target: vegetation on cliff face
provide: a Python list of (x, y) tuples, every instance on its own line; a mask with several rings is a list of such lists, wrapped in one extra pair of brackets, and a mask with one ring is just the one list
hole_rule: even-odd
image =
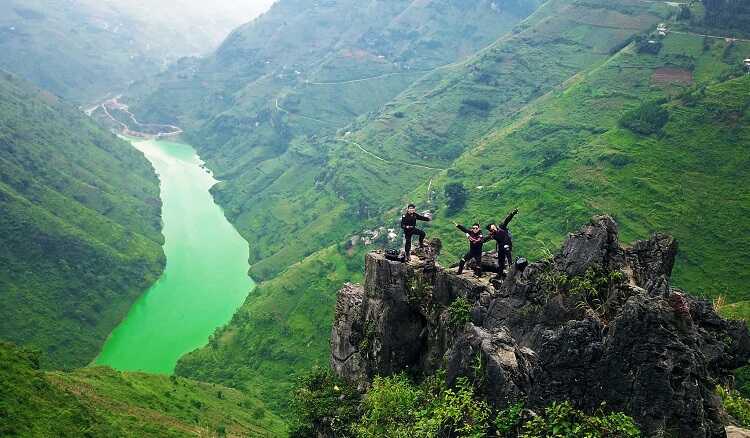
[(182, 437), (190, 435), (213, 436), (280, 436), (286, 434), (284, 423), (256, 399), (230, 388), (176, 377), (150, 375), (139, 373), (120, 373), (108, 368), (88, 368), (71, 372), (44, 372), (40, 370), (40, 354), (0, 342), (0, 425), (0, 435), (29, 437), (74, 436), (106, 437), (123, 436), (156, 437)]
[(97, 127), (76, 110), (50, 94), (39, 90), (6, 73), (0, 73), (0, 257), (0, 338), (39, 348), (45, 352), (44, 367), (67, 367), (84, 365), (94, 358), (105, 339), (133, 302), (161, 274), (163, 263), (158, 181), (146, 159), (129, 145)]
[(576, 409), (568, 402), (554, 403), (532, 416), (525, 410), (523, 401), (511, 402), (506, 409), (492, 409), (477, 393), (474, 382), (464, 378), (451, 388), (444, 383), (444, 373), (436, 373), (417, 385), (405, 374), (375, 378), (370, 389), (363, 396), (328, 371), (316, 369), (300, 379), (294, 393), (295, 420), (290, 437), (331, 436), (349, 436), (361, 438), (392, 437), (432, 437), (447, 436), (467, 438), (498, 437), (539, 438), (543, 437), (632, 438), (641, 436), (632, 418), (618, 412), (607, 412), (604, 406), (591, 416)]

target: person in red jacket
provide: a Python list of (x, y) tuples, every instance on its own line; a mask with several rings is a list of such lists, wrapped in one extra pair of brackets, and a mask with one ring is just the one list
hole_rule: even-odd
[(458, 274), (461, 275), (467, 262), (474, 258), (477, 267), (475, 271), (476, 276), (481, 277), (482, 275), (482, 249), (485, 239), (478, 223), (473, 224), (471, 228), (467, 228), (460, 224), (454, 222), (454, 225), (461, 231), (465, 233), (469, 242), (469, 250), (459, 262)]

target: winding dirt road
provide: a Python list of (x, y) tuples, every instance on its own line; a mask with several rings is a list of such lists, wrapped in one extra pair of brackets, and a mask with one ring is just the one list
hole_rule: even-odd
[[(84, 111), (87, 115), (92, 116), (97, 109), (101, 108), (107, 117), (116, 124), (121, 127), (122, 134), (143, 138), (154, 138), (173, 137), (182, 134), (184, 131), (179, 127), (173, 125), (163, 124), (145, 124), (138, 121), (134, 115), (129, 110), (129, 106), (118, 101), (121, 96), (117, 96), (91, 108)], [(113, 116), (109, 109), (117, 110), (126, 114), (135, 126), (147, 128), (158, 131), (156, 133), (133, 130), (129, 125)]]

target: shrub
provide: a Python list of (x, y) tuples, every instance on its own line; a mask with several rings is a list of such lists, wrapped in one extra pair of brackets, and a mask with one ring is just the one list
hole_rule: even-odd
[(446, 185), (444, 191), (445, 195), (447, 199), (447, 204), (450, 212), (456, 211), (462, 208), (466, 203), (468, 196), (468, 192), (462, 183), (453, 182)]
[(655, 55), (659, 53), (662, 47), (662, 42), (658, 40), (647, 37), (642, 37), (642, 36), (635, 39), (637, 53), (644, 53), (651, 54)]
[(398, 438), (427, 437), (482, 438), (486, 437), (557, 438), (638, 438), (640, 433), (631, 418), (621, 413), (604, 413), (601, 408), (593, 415), (588, 415), (573, 408), (571, 402), (555, 403), (545, 409), (542, 414), (524, 423), (522, 402), (517, 402), (494, 414), (488, 403), (478, 398), (474, 387), (466, 377), (459, 377), (453, 387), (447, 387), (445, 371), (439, 371), (416, 386), (404, 373), (388, 377), (376, 377), (365, 397), (360, 397), (350, 388), (345, 387), (328, 371), (316, 369), (302, 380), (295, 394), (293, 405), (299, 420), (292, 428), (291, 437), (328, 436), (371, 438), (381, 437)]
[(520, 425), (522, 417), (521, 416), (524, 406), (523, 402), (516, 402), (505, 409), (498, 412), (494, 421), (494, 425), (496, 430), (500, 436), (517, 436), (517, 431)]
[(363, 438), (388, 437), (392, 438), (431, 437), (446, 436), (472, 438), (486, 437), (489, 429), (489, 418), (491, 410), (487, 403), (476, 399), (473, 386), (464, 378), (458, 380), (455, 388), (446, 388), (444, 373), (437, 373), (418, 386), (413, 385), (405, 375), (401, 374), (385, 378), (376, 377), (363, 403), (363, 413), (361, 419), (353, 428), (355, 436)]
[(458, 328), (463, 327), (467, 323), (471, 321), (471, 304), (463, 297), (459, 297), (451, 303), (452, 304), (448, 307), (449, 317), (449, 323), (451, 327)]
[(356, 435), (362, 437), (397, 437), (409, 435), (409, 425), (413, 420), (413, 415), (416, 410), (421, 395), (419, 390), (411, 384), (405, 375), (400, 374), (389, 378), (376, 377), (373, 382), (372, 387), (363, 401), (364, 414), (356, 427)]
[(666, 110), (662, 108), (662, 101), (644, 102), (641, 106), (625, 113), (620, 120), (620, 125), (634, 132), (644, 135), (650, 135), (660, 132), (667, 122), (669, 118), (669, 114)]
[(326, 369), (315, 367), (311, 372), (299, 379), (292, 398), (292, 410), (296, 413), (290, 432), (291, 437), (304, 437), (315, 436), (319, 433), (338, 436), (350, 434), (350, 428), (358, 416), (358, 408), (360, 397), (356, 390), (339, 379)]
[(462, 104), (461, 111), (463, 113), (473, 112), (484, 113), (490, 111), (491, 105), (489, 101), (481, 99), (463, 99), (461, 103)]
[(750, 427), (750, 400), (743, 398), (737, 391), (717, 385), (716, 390), (717, 394), (721, 397), (724, 407), (728, 414), (732, 416), (736, 420), (744, 427)]
[(524, 424), (522, 430), (522, 438), (599, 438), (629, 438), (640, 437), (640, 432), (631, 417), (621, 413), (613, 413), (605, 414), (602, 409), (590, 416), (574, 408), (569, 401), (560, 403), (554, 402), (544, 410), (544, 414), (535, 417)]
[(455, 389), (447, 388), (441, 391), (440, 396), (418, 414), (419, 420), (415, 429), (417, 436), (452, 436), (464, 438), (478, 438), (486, 436), (489, 426), (489, 419), (491, 412), (489, 405), (484, 401), (476, 399), (473, 387), (466, 378), (459, 378)]

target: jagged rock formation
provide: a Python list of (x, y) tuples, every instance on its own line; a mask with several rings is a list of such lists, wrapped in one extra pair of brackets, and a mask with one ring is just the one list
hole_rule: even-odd
[[(337, 374), (364, 389), (375, 375), (386, 375), (406, 370), (418, 374), (430, 374), (443, 367), (450, 382), (461, 375), (479, 382), (484, 396), (499, 408), (522, 397), (532, 409), (556, 400), (570, 400), (580, 408), (593, 410), (605, 401), (608, 409), (621, 410), (634, 417), (646, 436), (724, 437), (725, 414), (713, 387), (730, 379), (730, 371), (747, 363), (750, 358), (750, 336), (743, 322), (722, 320), (707, 301), (698, 300), (668, 285), (678, 245), (671, 237), (659, 234), (625, 248), (619, 244), (617, 226), (611, 217), (601, 216), (568, 237), (560, 254), (522, 269), (514, 266), (502, 282), (480, 278), (419, 260), (404, 264), (386, 260), (382, 253), (368, 253), (364, 285), (346, 285), (339, 293), (331, 339), (332, 367)], [(460, 297), (471, 303), (470, 321), (458, 325), (450, 305)]]

